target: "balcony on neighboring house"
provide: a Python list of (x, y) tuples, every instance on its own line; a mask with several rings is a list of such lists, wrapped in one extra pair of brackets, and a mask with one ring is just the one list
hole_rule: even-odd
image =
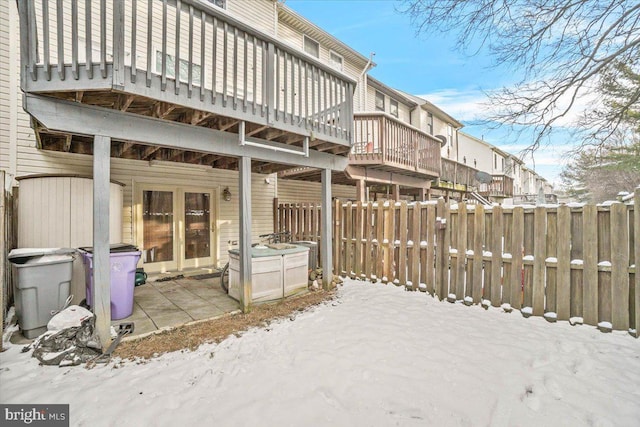
[(447, 190), (464, 193), (474, 191), (479, 188), (480, 184), (478, 170), (465, 164), (449, 159), (443, 158), (441, 164), (441, 173), (438, 181), (433, 184), (433, 189)]
[[(18, 3), (20, 15), (21, 39), (22, 88), (26, 95), (25, 107), (34, 117), (36, 105), (47, 104), (37, 112), (44, 118), (55, 109), (47, 100), (54, 99), (69, 110), (79, 106), (109, 111), (110, 116), (135, 115), (241, 135), (243, 144), (253, 139), (265, 145), (304, 157), (310, 150), (335, 155), (347, 156), (353, 142), (353, 96), (355, 81), (325, 64), (232, 17), (217, 7), (195, 0), (116, 0), (110, 1), (78, 0), (53, 2), (48, 0), (23, 0)], [(114, 137), (111, 144), (112, 156), (142, 160), (166, 160), (208, 165), (219, 168), (237, 169), (237, 156), (208, 153), (205, 146), (202, 152), (142, 143)], [(39, 149), (91, 154), (93, 148), (91, 136), (47, 128), (45, 121), (39, 119), (34, 122)], [(253, 162), (254, 171), (271, 172), (291, 167), (270, 162)]]
[(382, 112), (373, 113), (356, 113), (354, 119), (354, 145), (349, 156), (349, 162), (351, 166), (360, 166), (383, 171), (408, 175), (426, 179), (432, 179), (439, 176), (440, 164), (440, 150), (441, 142), (434, 137)]
[(509, 198), (514, 195), (514, 178), (501, 174), (496, 174), (491, 176), (491, 183), (484, 183), (480, 185), (479, 192), (484, 198), (498, 199)]
[[(440, 153), (441, 141), (426, 133), (383, 112), (354, 113), (354, 126), (353, 130), (354, 144), (349, 155), (349, 165), (343, 176), (334, 176), (334, 183), (351, 184), (358, 181), (364, 181), (368, 184), (398, 185), (409, 192), (414, 188), (428, 188), (431, 181), (440, 175)], [(315, 181), (319, 180), (319, 172), (309, 168), (298, 168), (280, 172), (280, 177)]]

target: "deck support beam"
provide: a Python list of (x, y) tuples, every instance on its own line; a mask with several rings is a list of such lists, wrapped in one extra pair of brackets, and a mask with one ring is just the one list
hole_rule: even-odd
[(104, 351), (110, 344), (111, 340), (110, 328), (111, 320), (110, 264), (109, 233), (109, 217), (110, 181), (110, 137), (95, 135), (94, 140), (93, 163), (93, 295), (93, 311), (96, 317), (96, 330)]
[(277, 150), (270, 146), (275, 143), (252, 137), (251, 141), (261, 146), (239, 145), (237, 135), (212, 129), (180, 123), (108, 109), (30, 94), (24, 94), (23, 99), (23, 107), (48, 130), (83, 135), (104, 134), (117, 141), (131, 141), (152, 146), (180, 149), (232, 157), (248, 156), (255, 160), (297, 166), (304, 166), (318, 168), (327, 168), (339, 172), (344, 171), (349, 162), (347, 157), (318, 152), (314, 150), (309, 150), (308, 157), (301, 152), (296, 153)]
[(321, 173), (321, 204), (322, 202), (321, 213), (322, 217), (321, 222), (321, 259), (323, 271), (322, 278), (322, 285), (325, 290), (330, 289), (333, 277), (332, 254), (333, 243), (332, 238), (332, 229), (333, 225), (332, 218), (332, 202), (331, 183), (332, 171), (329, 169), (323, 169)]
[(238, 223), (240, 227), (239, 268), (240, 298), (241, 307), (244, 313), (250, 312), (252, 299), (252, 281), (251, 234), (252, 220), (251, 215), (252, 211), (251, 202), (251, 157), (244, 156), (239, 159), (239, 200)]

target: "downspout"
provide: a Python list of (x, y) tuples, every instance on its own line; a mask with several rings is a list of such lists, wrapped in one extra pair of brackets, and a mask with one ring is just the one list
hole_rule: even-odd
[(373, 57), (375, 56), (375, 52), (371, 52), (367, 63), (361, 73), (358, 80), (362, 82), (361, 94), (360, 99), (360, 111), (365, 111), (366, 107), (367, 87), (367, 73), (373, 66)]

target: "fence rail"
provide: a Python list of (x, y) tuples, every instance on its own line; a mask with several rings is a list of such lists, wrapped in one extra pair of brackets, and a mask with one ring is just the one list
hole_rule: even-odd
[[(343, 203), (337, 200), (333, 207), (334, 228), (333, 234), (335, 272), (356, 278), (366, 278), (406, 286), (414, 290), (426, 291), (439, 298), (521, 310), (525, 315), (544, 316), (549, 320), (570, 320), (606, 328), (635, 331), (636, 337), (640, 332), (640, 278), (636, 273), (636, 263), (640, 256), (640, 211), (633, 204), (613, 203), (608, 205), (513, 207), (470, 205), (460, 204), (451, 208), (441, 199), (436, 202), (408, 203)], [(309, 216), (301, 212), (310, 209), (317, 215), (320, 207), (305, 205), (280, 205), (277, 210), (276, 230), (294, 230), (311, 239), (319, 234), (303, 225)], [(635, 201), (640, 200), (640, 188), (635, 192)]]
[(139, 95), (253, 122), (294, 130), (304, 130), (331, 142), (347, 145), (351, 143), (354, 81), (323, 63), (307, 56), (268, 35), (231, 17), (213, 6), (197, 0), (53, 0), (20, 0), (22, 84), (25, 91), (44, 91), (114, 89), (128, 94)]

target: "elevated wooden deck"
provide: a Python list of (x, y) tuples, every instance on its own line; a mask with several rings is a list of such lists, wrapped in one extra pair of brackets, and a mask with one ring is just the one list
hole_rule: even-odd
[[(353, 95), (355, 81), (322, 63), (231, 17), (218, 8), (196, 0), (102, 0), (78, 0), (54, 2), (47, 0), (25, 0), (19, 2), (21, 37), (22, 91), (116, 111), (238, 134), (296, 154), (311, 150), (347, 156), (353, 141)], [(209, 165), (222, 168), (237, 168), (237, 160), (228, 156), (141, 144), (137, 141), (113, 139), (112, 156), (146, 160), (166, 160)], [(40, 123), (34, 123), (40, 148), (90, 154), (92, 149), (91, 137), (48, 128)], [(258, 164), (253, 165), (267, 172), (282, 168)]]
[[(354, 134), (355, 142), (349, 154), (349, 167), (343, 176), (334, 176), (334, 182), (353, 185), (358, 178), (373, 183), (397, 184), (408, 187), (428, 188), (430, 181), (440, 176), (440, 140), (382, 112), (354, 113)], [(314, 181), (320, 180), (319, 170), (311, 168), (296, 168), (281, 172), (280, 176), (284, 178)]]
[(440, 177), (431, 187), (435, 189), (448, 190), (459, 192), (467, 192), (479, 188), (480, 184), (478, 170), (467, 165), (453, 160), (443, 158), (441, 162), (442, 167)]

